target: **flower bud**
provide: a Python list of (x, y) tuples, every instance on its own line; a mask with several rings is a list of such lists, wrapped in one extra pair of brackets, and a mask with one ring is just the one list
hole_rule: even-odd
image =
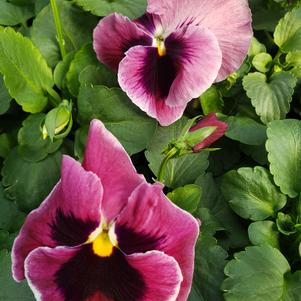
[(45, 122), (42, 128), (43, 139), (45, 139), (49, 136), (52, 141), (55, 138), (59, 139), (64, 137), (68, 134), (71, 129), (72, 125), (72, 105), (66, 100), (64, 100), (59, 106), (53, 109), (47, 113), (45, 120)]

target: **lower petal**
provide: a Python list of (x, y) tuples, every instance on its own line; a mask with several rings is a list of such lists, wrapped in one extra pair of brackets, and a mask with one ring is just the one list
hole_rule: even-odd
[(157, 119), (161, 125), (169, 125), (181, 117), (186, 107), (186, 103), (179, 106), (175, 106), (171, 107), (167, 105), (165, 101), (168, 95), (170, 87), (175, 79), (176, 77), (176, 67), (173, 61), (168, 56), (160, 57), (159, 58), (157, 48), (151, 47), (136, 46), (132, 48), (126, 53), (126, 57), (120, 62), (118, 74), (118, 78), (120, 86), (127, 94), (132, 101), (136, 105), (150, 116)]
[(114, 254), (107, 258), (102, 258), (94, 255), (90, 245), (74, 248), (56, 248), (52, 249), (45, 247), (34, 250), (28, 257), (26, 261), (26, 276), (34, 293), (38, 300), (45, 301), (53, 300), (60, 301), (70, 300), (77, 301), (155, 301), (176, 300), (177, 295), (182, 278), (178, 265), (174, 259), (160, 252), (155, 251), (144, 254), (139, 254), (131, 256), (126, 256), (117, 249), (115, 250)]

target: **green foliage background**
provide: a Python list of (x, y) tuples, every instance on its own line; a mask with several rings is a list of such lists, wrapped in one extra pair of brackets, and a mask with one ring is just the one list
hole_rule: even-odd
[[(39, 206), (60, 177), (61, 154), (69, 154), (81, 161), (90, 119), (97, 118), (102, 120), (110, 131), (117, 137), (131, 156), (136, 168), (150, 180), (156, 176), (161, 161), (163, 148), (180, 134), (188, 119), (200, 114), (215, 113), (230, 126), (225, 136), (213, 146), (221, 149), (213, 152), (204, 151), (173, 160), (168, 164), (165, 180), (170, 199), (202, 221), (201, 232), (196, 248), (195, 273), (189, 301), (238, 301), (301, 301), (301, 66), (301, 1), (269, 0), (248, 0), (253, 14), (254, 38), (247, 57), (240, 69), (223, 82), (216, 84), (188, 106), (184, 117), (170, 126), (163, 128), (133, 105), (124, 92), (119, 89), (116, 75), (98, 62), (92, 48), (92, 32), (99, 19), (115, 11), (134, 18), (144, 13), (146, 0), (57, 0), (67, 55), (61, 56), (49, 0), (0, 0), (0, 116), (0, 301), (35, 300), (26, 282), (18, 284), (12, 280), (10, 252), (13, 241), (29, 212)], [(73, 104), (72, 113), (68, 115), (69, 128), (58, 134), (53, 130), (47, 139), (43, 139), (42, 130), (47, 113), (57, 106), (62, 98)], [(50, 117), (48, 123), (54, 122)]]

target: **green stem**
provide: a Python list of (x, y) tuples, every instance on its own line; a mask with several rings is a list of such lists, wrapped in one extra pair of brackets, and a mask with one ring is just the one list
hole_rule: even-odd
[(48, 94), (51, 96), (50, 99), (51, 103), (55, 106), (54, 107), (58, 106), (61, 102), (62, 101), (60, 95), (52, 88), (51, 88), (47, 90)]
[(167, 154), (162, 161), (160, 165), (157, 179), (159, 182), (164, 183), (164, 177), (167, 164), (171, 158), (173, 158), (176, 153), (177, 153), (177, 149), (176, 148), (172, 148)]
[(57, 37), (61, 54), (61, 55), (63, 59), (66, 55), (65, 42), (63, 37), (62, 28), (57, 5), (56, 0), (50, 0), (51, 4), (52, 12), (57, 34)]

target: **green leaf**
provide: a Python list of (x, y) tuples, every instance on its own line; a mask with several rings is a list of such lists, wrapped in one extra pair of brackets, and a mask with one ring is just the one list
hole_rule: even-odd
[(0, 75), (0, 115), (1, 115), (7, 112), (10, 106), (11, 100), (11, 98), (7, 90), (7, 89), (4, 84), (3, 78)]
[(286, 14), (280, 21), (277, 26), (274, 33), (274, 40), (276, 44), (280, 47), (282, 51), (286, 52), (292, 51), (301, 50), (301, 8), (296, 8)]
[[(195, 183), (201, 187), (203, 192), (200, 203), (200, 208), (207, 208), (214, 217), (216, 221), (214, 223), (219, 223), (220, 227), (218, 230), (224, 229), (224, 232), (219, 237), (219, 242), (223, 244), (224, 248), (238, 248), (245, 247), (248, 243), (247, 234), (237, 215), (233, 212), (229, 206), (227, 201), (223, 197), (218, 184), (213, 180), (212, 174), (208, 173), (199, 177), (198, 177)], [(199, 211), (199, 217), (202, 221), (206, 222), (208, 214), (204, 215), (204, 211)], [(202, 226), (207, 227), (208, 223), (206, 225), (205, 222)]]
[(187, 301), (209, 301), (207, 300), (221, 301), (223, 300), (222, 293), (220, 287), (225, 277), (223, 271), (225, 266), (227, 262), (226, 259), (228, 256), (227, 252), (221, 247), (217, 243), (215, 238), (202, 232), (196, 246), (195, 267), (193, 282), (192, 292)]
[(18, 233), (9, 233), (8, 231), (0, 229), (0, 250), (4, 249), (9, 250), (13, 249), (12, 248), (13, 243)]
[(277, 229), (277, 227), (275, 223), (271, 221), (258, 221), (250, 224), (248, 230), (249, 239), (253, 245), (269, 245), (272, 247), (279, 249), (279, 233)]
[(135, 18), (139, 17), (145, 13), (146, 9), (147, 1), (145, 0), (102, 0), (103, 1), (95, 0), (74, 0), (75, 3), (80, 6), (85, 10), (88, 11), (97, 16), (106, 16), (116, 12), (127, 16), (131, 18)]
[(287, 285), (285, 277), (285, 274), (290, 272), (290, 267), (285, 257), (281, 254), (279, 250), (267, 245), (265, 246), (255, 246), (246, 248), (246, 250), (235, 254), (233, 259), (225, 266), (225, 273), (228, 277), (224, 282), (222, 287), (225, 292), (224, 296), (226, 301), (235, 301), (239, 300), (248, 301), (280, 301), (293, 300), (289, 299), (283, 298), (286, 290), (292, 290)]
[(42, 160), (46, 158), (50, 154), (56, 151), (62, 145), (62, 140), (57, 140), (53, 142), (49, 139), (43, 139), (42, 132), (42, 125), (46, 115), (42, 113), (39, 114), (31, 115), (23, 121), (22, 125), (23, 125), (18, 134), (18, 139), (19, 145), (18, 149), (19, 153), (25, 160), (34, 162)]
[(265, 143), (266, 139), (266, 126), (263, 125), (248, 117), (242, 116), (231, 116), (227, 117), (219, 118), (224, 121), (228, 124), (228, 128), (225, 134), (230, 139), (238, 141), (245, 144), (252, 145), (261, 145)]
[(286, 282), (287, 288), (285, 289), (283, 299), (286, 301), (298, 301), (300, 300), (301, 292), (301, 271), (298, 271), (293, 274), (290, 274), (286, 275)]
[[(98, 21), (96, 18), (84, 12), (80, 9), (74, 6), (70, 1), (60, 0), (56, 0), (57, 2), (60, 18), (61, 19), (66, 51), (69, 52), (80, 49), (84, 45), (90, 42), (92, 38), (92, 32)], [(32, 26), (31, 35), (33, 41), (41, 51), (50, 66), (53, 67), (61, 60), (61, 55), (56, 36), (56, 31), (50, 4), (43, 8), (35, 19)]]
[(264, 44), (260, 43), (255, 37), (252, 37), (252, 39), (250, 47), (248, 51), (248, 55), (251, 59), (255, 56), (260, 53), (262, 53), (266, 52), (266, 48)]
[(2, 170), (3, 184), (6, 188), (6, 194), (10, 199), (15, 200), (21, 210), (29, 211), (37, 207), (46, 197), (57, 182), (60, 175), (60, 171), (61, 153), (59, 152), (50, 155), (42, 161), (36, 162), (30, 162), (26, 161), (18, 154), (17, 149), (13, 149), (4, 162), (4, 166)]
[(283, 234), (288, 236), (289, 235), (296, 233), (295, 224), (293, 221), (291, 216), (287, 214), (280, 212), (277, 217), (276, 222), (278, 230)]
[(279, 186), (281, 191), (293, 198), (297, 196), (301, 191), (301, 172), (300, 174), (301, 166), (301, 122), (297, 120), (288, 119), (281, 121), (275, 121), (269, 124), (267, 132), (268, 138), (266, 145), (268, 153), (268, 157), (270, 164), (270, 170), (274, 177), (274, 182)]
[(81, 85), (91, 85), (89, 84), (98, 85), (103, 85), (109, 87), (118, 87), (117, 75), (110, 70), (104, 65), (99, 62), (98, 61), (97, 65), (89, 65), (84, 68), (80, 73), (78, 78)]
[(31, 5), (25, 5), (19, 6), (12, 3), (7, 2), (7, 0), (0, 0), (0, 25), (13, 26), (24, 23), (29, 19), (34, 16), (34, 7), (31, 3)]
[(193, 184), (188, 184), (190, 185), (186, 185), (183, 187), (179, 187), (167, 194), (167, 197), (174, 203), (181, 208), (191, 213), (195, 212), (198, 207), (202, 193), (202, 192), (201, 188), (197, 185)]
[(285, 206), (286, 202), (286, 196), (280, 193), (274, 184), (268, 171), (262, 167), (257, 166), (253, 169), (248, 167), (239, 169), (236, 171), (231, 171), (226, 174), (223, 179), (222, 188), (223, 195), (229, 202), (231, 207), (237, 214), (246, 219), (250, 219), (254, 221), (264, 220), (266, 217), (275, 216), (276, 212)]
[(218, 90), (216, 86), (212, 85), (211, 87), (200, 96), (201, 105), (203, 110), (203, 113), (206, 115), (212, 112), (221, 112), (224, 106), (224, 102), (222, 98), (221, 92)]
[(267, 154), (268, 156), (268, 154), (265, 148), (265, 145), (249, 145), (241, 144), (240, 147), (243, 152), (247, 155), (251, 157), (253, 160), (261, 165), (266, 165), (268, 162)]
[(70, 67), (66, 75), (67, 86), (69, 90), (72, 95), (77, 96), (79, 91), (80, 84), (79, 79), (79, 75), (80, 73), (86, 66), (95, 64), (97, 65), (99, 64), (96, 58), (96, 55), (92, 47), (92, 44), (89, 43), (81, 48), (75, 55), (74, 58), (70, 64)]
[(51, 70), (37, 48), (33, 44), (30, 39), (24, 37), (10, 28), (7, 28), (0, 32), (0, 71), (4, 76), (5, 84), (10, 94), (22, 107), (24, 111), (34, 113), (40, 112), (44, 108), (48, 101), (45, 92), (53, 87), (53, 80)]
[[(208, 166), (208, 152), (204, 151), (199, 152), (201, 153), (197, 153), (186, 155), (180, 158), (171, 159), (168, 163), (166, 169), (164, 181), (166, 186), (173, 188), (193, 183), (199, 175), (204, 173)], [(187, 123), (187, 118), (183, 118), (167, 127), (162, 127), (158, 126), (153, 138), (150, 142), (145, 153), (150, 168), (155, 175), (158, 173), (161, 162), (165, 156), (162, 153), (163, 149), (172, 141), (179, 137), (183, 129)]]
[(34, 301), (35, 299), (26, 281), (19, 283), (15, 282), (12, 277), (11, 266), (12, 266), (11, 259), (11, 254), (5, 250), (0, 250), (0, 267), (1, 265), (0, 274), (0, 300), (7, 301)]
[(100, 119), (106, 126), (120, 141), (130, 155), (141, 151), (146, 148), (149, 141), (153, 135), (156, 128), (156, 124), (155, 120), (150, 118), (136, 107), (126, 95), (124, 92), (117, 88), (108, 89), (106, 86), (82, 86), (79, 93), (78, 102), (78, 115), (79, 121), (83, 124), (89, 124), (92, 119)]
[(284, 119), (290, 108), (290, 104), (296, 83), (296, 78), (288, 72), (282, 72), (274, 73), (268, 81), (267, 77), (264, 74), (257, 72), (251, 73), (244, 77), (243, 82), (243, 86), (255, 109), (257, 114), (261, 117), (262, 122), (266, 124), (267, 123), (274, 120)]
[(75, 135), (74, 148), (74, 153), (77, 158), (81, 161), (83, 160), (86, 142), (87, 139), (89, 126), (87, 125), (81, 127), (76, 131)]
[(10, 201), (5, 196), (4, 188), (0, 182), (0, 209), (1, 207), (0, 214), (0, 229), (3, 229), (10, 232), (14, 232), (18, 230), (21, 226), (25, 218), (25, 214), (20, 211), (19, 210), (14, 202)]

